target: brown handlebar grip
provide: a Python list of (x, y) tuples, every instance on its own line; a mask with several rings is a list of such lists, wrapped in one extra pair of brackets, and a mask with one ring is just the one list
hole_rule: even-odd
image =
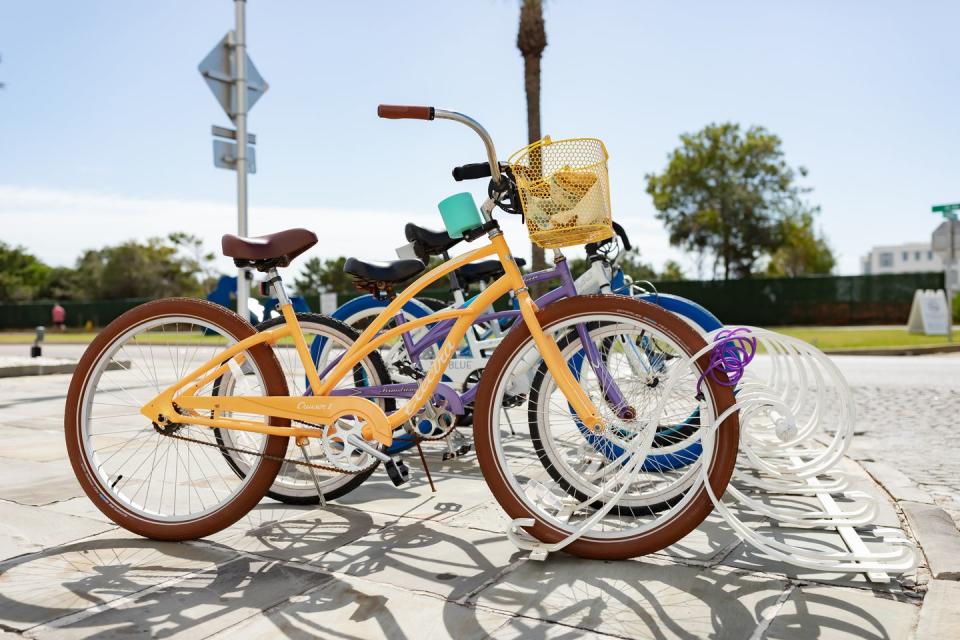
[(379, 117), (391, 119), (411, 119), (434, 120), (434, 107), (426, 106), (416, 106), (388, 105), (380, 104), (377, 111)]

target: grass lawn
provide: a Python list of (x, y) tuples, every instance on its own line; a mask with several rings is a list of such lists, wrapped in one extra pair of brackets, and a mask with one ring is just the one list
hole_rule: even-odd
[[(773, 327), (772, 330), (804, 340), (822, 350), (841, 349), (858, 349), (930, 346), (947, 344), (947, 336), (930, 336), (907, 333), (906, 329), (900, 328), (862, 326), (864, 327)], [(955, 341), (960, 343), (960, 327), (954, 327)]]

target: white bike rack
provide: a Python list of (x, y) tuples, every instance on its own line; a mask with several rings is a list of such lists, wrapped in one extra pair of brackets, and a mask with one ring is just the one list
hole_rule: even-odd
[[(744, 343), (735, 340), (747, 337), (765, 355), (747, 367), (736, 387), (736, 404), (714, 420), (713, 428), (705, 429), (705, 451), (714, 428), (736, 410), (740, 424), (740, 454), (732, 480), (723, 496), (715, 496), (706, 478), (706, 465), (702, 465), (700, 479), (718, 512), (743, 541), (770, 558), (807, 569), (825, 572), (865, 573), (870, 580), (881, 583), (889, 580), (888, 574), (911, 572), (919, 562), (916, 547), (899, 529), (874, 527), (878, 506), (871, 495), (850, 489), (846, 476), (836, 468), (848, 449), (854, 432), (855, 414), (851, 391), (836, 365), (819, 350), (800, 340), (760, 328), (742, 327), (732, 337), (729, 328), (710, 334), (711, 344), (686, 363), (718, 349), (742, 349)], [(605, 505), (577, 527), (567, 538), (555, 544), (543, 544), (533, 539), (520, 528), (534, 524), (528, 519), (513, 520), (506, 534), (518, 547), (531, 551), (531, 558), (544, 559), (549, 552), (558, 551), (584, 534), (618, 502), (649, 452), (662, 405), (642, 428), (647, 437), (633, 439), (621, 457), (610, 462), (622, 466), (592, 497), (567, 507), (573, 510), (599, 501)], [(817, 551), (765, 535), (743, 521), (745, 516), (759, 516), (764, 524), (799, 529), (836, 529), (847, 551)], [(771, 505), (770, 500), (785, 496), (816, 497), (819, 508), (804, 500), (797, 506)], [(860, 533), (863, 529), (884, 542), (869, 548)], [(661, 397), (665, 398), (678, 376), (671, 376)]]

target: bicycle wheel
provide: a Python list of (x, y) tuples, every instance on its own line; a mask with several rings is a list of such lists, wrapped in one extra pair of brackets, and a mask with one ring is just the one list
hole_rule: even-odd
[[(358, 332), (345, 324), (327, 316), (313, 313), (298, 313), (297, 317), (315, 365), (320, 372), (348, 349), (359, 336)], [(320, 498), (308, 467), (285, 461), (266, 495), (287, 504), (319, 504)], [(354, 473), (314, 468), (325, 501), (342, 497), (362, 484), (375, 470), (379, 462), (366, 454), (355, 461), (360, 470)], [(303, 365), (292, 343), (289, 339), (274, 346), (274, 351), (285, 376), (290, 395), (305, 395), (310, 388)], [(356, 366), (351, 376), (338, 382), (337, 389), (385, 385), (391, 381), (379, 353), (371, 352)], [(249, 433), (229, 430), (217, 430), (217, 436), (231, 449), (223, 448), (223, 454), (236, 473), (243, 478), (249, 472), (252, 457), (236, 453), (233, 449), (247, 449)], [(307, 449), (309, 461), (328, 465), (321, 444), (312, 439)], [(215, 395), (232, 395), (236, 390), (235, 377), (225, 376), (216, 386)], [(301, 460), (303, 455), (292, 439), (288, 444), (286, 458)], [(275, 318), (255, 326), (258, 331), (266, 330), (283, 323), (283, 318)], [(388, 412), (393, 408), (392, 400), (370, 398)]]
[[(532, 445), (544, 468), (558, 487), (579, 501), (587, 500), (598, 488), (596, 480), (586, 480), (593, 473), (619, 460), (626, 452), (631, 440), (640, 434), (623, 427), (612, 429), (604, 435), (594, 434), (578, 420), (569, 404), (562, 425), (568, 427), (566, 418), (572, 419), (575, 429), (558, 428), (557, 413), (551, 399), (562, 402), (555, 380), (545, 363), (541, 361), (531, 385), (527, 407), (527, 420)], [(656, 514), (675, 504), (696, 478), (699, 469), (684, 469), (697, 461), (702, 451), (698, 403), (694, 397), (684, 403), (683, 391), (678, 398), (671, 398), (667, 410), (659, 418), (649, 451), (642, 464), (643, 472), (663, 474), (661, 491), (624, 496), (617, 504), (620, 513), (633, 516)], [(663, 382), (672, 372), (672, 366), (681, 362), (669, 345), (660, 344), (643, 330), (634, 340), (627, 340), (623, 327), (611, 322), (591, 322), (584, 325), (587, 338), (595, 346), (594, 357), (621, 391), (629, 392), (628, 404), (635, 409), (638, 404), (657, 407), (662, 398)], [(573, 329), (558, 342), (558, 347), (574, 377), (600, 402), (607, 395), (592, 366), (578, 331)], [(668, 474), (673, 476), (673, 482), (665, 482)]]
[[(511, 422), (525, 418), (524, 406), (518, 406), (510, 387), (530, 364), (530, 353), (537, 349), (525, 325), (509, 334), (491, 358), (480, 383), (475, 408), (474, 441), (481, 470), (497, 501), (511, 518), (532, 518), (535, 524), (526, 530), (538, 540), (551, 544), (564, 539), (584, 525), (590, 527), (564, 550), (579, 556), (602, 559), (622, 559), (650, 553), (674, 543), (695, 528), (713, 508), (701, 481), (704, 470), (714, 492), (722, 495), (732, 474), (738, 446), (738, 420), (733, 413), (719, 427), (702, 430), (702, 452), (695, 462), (677, 473), (644, 471), (638, 462), (626, 455), (587, 470), (538, 456), (530, 434), (512, 433)], [(673, 406), (697, 406), (705, 426), (735, 403), (732, 390), (708, 379), (699, 398), (695, 387), (700, 374), (709, 365), (706, 357), (689, 361), (707, 342), (682, 319), (647, 303), (616, 296), (577, 296), (551, 305), (537, 314), (546, 334), (559, 342), (580, 324), (603, 328), (596, 338), (614, 336), (630, 345), (642, 334), (656, 341), (658, 349), (674, 354), (688, 366), (671, 373), (669, 398), (652, 393), (646, 380), (624, 374), (614, 375), (624, 399), (614, 403), (606, 391), (582, 376), (580, 382), (600, 412), (606, 426), (600, 435), (646, 456), (657, 431), (658, 414), (670, 415)], [(554, 442), (572, 441), (578, 449), (587, 443), (562, 395), (548, 379), (541, 382), (539, 403), (548, 407), (549, 415), (541, 427), (551, 429)], [(566, 481), (596, 499), (578, 500), (556, 484), (544, 464), (553, 464)], [(608, 513), (591, 523), (598, 507), (614, 502)], [(629, 406), (633, 417), (624, 417), (624, 407)]]
[[(150, 399), (229, 346), (255, 334), (253, 328), (236, 314), (216, 304), (193, 299), (175, 298), (146, 303), (122, 315), (101, 332), (84, 353), (71, 381), (65, 408), (65, 431), (68, 454), (76, 475), (86, 494), (105, 515), (127, 530), (157, 540), (187, 540), (210, 535), (236, 522), (264, 496), (280, 466), (279, 458), (285, 453), (288, 437), (252, 434), (251, 445), (258, 453), (276, 458), (257, 457), (247, 476), (238, 479), (218, 451), (222, 450), (210, 428), (173, 423), (157, 427), (140, 414), (140, 408)], [(231, 358), (230, 367), (242, 382), (247, 396), (282, 396), (288, 393), (282, 372), (268, 345), (257, 345), (244, 352), (243, 363)], [(226, 412), (223, 416), (252, 421), (267, 420), (262, 416)], [(195, 394), (210, 395), (213, 382), (206, 383)], [(270, 425), (290, 426), (287, 420), (270, 419)]]

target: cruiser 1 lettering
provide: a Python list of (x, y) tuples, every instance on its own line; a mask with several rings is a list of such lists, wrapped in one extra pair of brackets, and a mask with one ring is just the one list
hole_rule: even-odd
[(330, 405), (326, 403), (319, 403), (299, 402), (297, 405), (297, 409), (302, 410), (326, 410), (330, 408)]

